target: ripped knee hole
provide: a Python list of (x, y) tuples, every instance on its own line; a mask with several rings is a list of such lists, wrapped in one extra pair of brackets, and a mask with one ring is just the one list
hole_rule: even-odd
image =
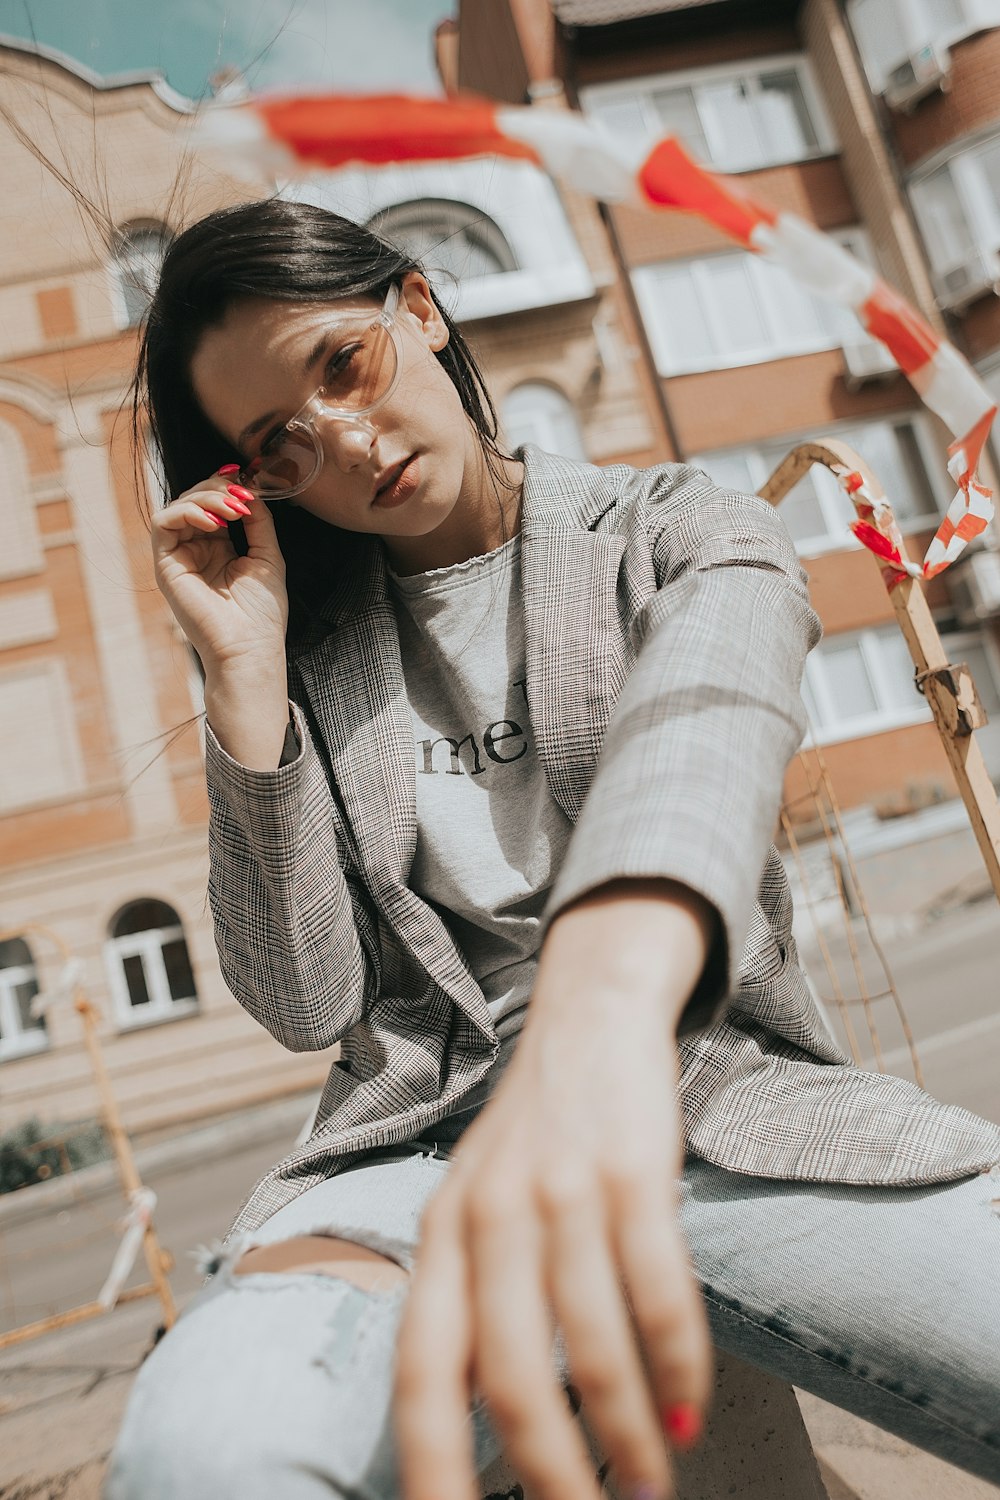
[(397, 1263), (378, 1253), (354, 1242), (317, 1234), (300, 1236), (286, 1240), (251, 1248), (242, 1255), (233, 1268), (235, 1274), (294, 1271), (320, 1273), (342, 1278), (368, 1290), (390, 1290), (408, 1280), (409, 1273)]

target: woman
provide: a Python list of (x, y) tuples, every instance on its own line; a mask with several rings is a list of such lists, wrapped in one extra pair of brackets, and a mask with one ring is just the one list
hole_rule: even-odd
[(238, 1000), (292, 1051), (340, 1045), (310, 1137), (255, 1185), (209, 1268), (212, 1277), (140, 1370), (109, 1474), (108, 1499), (344, 1495), (469, 1500), (500, 1445), (532, 1495), (595, 1500), (599, 1481), (559, 1385), (570, 1378), (621, 1495), (668, 1494), (671, 1450), (698, 1440), (713, 1341), (986, 1477), (1000, 1480), (990, 1281), (1000, 1239), (982, 1172), (1000, 1158), (1000, 1129), (896, 1079), (856, 1069), (825, 1032), (796, 959), (787, 882), (771, 840), (786, 765), (804, 733), (800, 672), (820, 630), (791, 541), (773, 509), (684, 465), (598, 468), (497, 445), (495, 419), (471, 355), (416, 264), (365, 231), (317, 208), (274, 201), (214, 213), (173, 243), (150, 312), (140, 372), (171, 498), (151, 526), (157, 581), (204, 667), (212, 907), (222, 972)]

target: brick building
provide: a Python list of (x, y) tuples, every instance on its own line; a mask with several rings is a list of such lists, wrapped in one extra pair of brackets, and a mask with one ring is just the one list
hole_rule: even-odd
[[(78, 1019), (68, 1005), (54, 1007), (45, 1026), (31, 1019), (29, 1001), (60, 969), (51, 940), (31, 926), (40, 922), (84, 962), (83, 987), (101, 1009), (105, 1055), (129, 1128), (151, 1130), (321, 1084), (331, 1058), (288, 1053), (240, 1009), (219, 975), (207, 911), (204, 790), (198, 677), (191, 655), (152, 579), (146, 530), (130, 454), (127, 397), (147, 285), (169, 236), (212, 207), (275, 191), (273, 181), (235, 182), (193, 155), (185, 142), (191, 107), (154, 75), (101, 80), (62, 55), (13, 43), (0, 46), (0, 114), (9, 232), (0, 251), (0, 440), (10, 485), (0, 512), (0, 1131), (32, 1114), (65, 1121), (93, 1114), (94, 1095)], [(428, 172), (339, 173), (296, 188), (407, 240), (428, 262), (483, 358), (509, 435), (598, 459), (650, 462), (663, 444), (654, 380), (630, 355), (639, 335), (629, 299), (616, 274), (596, 207), (587, 201), (565, 206), (546, 176), (529, 166), (467, 164)], [(27, 148), (33, 140), (108, 221), (78, 209), (72, 193)]]
[[(190, 106), (155, 77), (131, 76), (107, 83), (59, 55), (13, 44), (0, 47), (5, 232), (0, 247), (0, 441), (7, 481), (0, 513), (0, 1077), (0, 1129), (33, 1114), (65, 1121), (93, 1115), (95, 1100), (79, 1019), (69, 1005), (55, 1005), (44, 1024), (32, 1021), (27, 1008), (38, 984), (51, 985), (61, 966), (43, 924), (84, 963), (83, 986), (102, 1011), (107, 1063), (129, 1125), (137, 1130), (308, 1087), (326, 1072), (322, 1058), (292, 1057), (244, 1015), (221, 982), (206, 914), (205, 797), (195, 663), (152, 581), (148, 539), (129, 448), (128, 392), (146, 281), (168, 233), (212, 207), (248, 196), (246, 186), (202, 170), (185, 155)], [(81, 209), (68, 189), (40, 164), (26, 143), (35, 142), (98, 210)]]
[[(1000, 5), (991, 0), (795, 0), (573, 0), (472, 0), (461, 5), (455, 85), (505, 100), (577, 109), (628, 140), (677, 133), (706, 166), (739, 176), (755, 196), (809, 219), (878, 269), (978, 366), (1000, 398)], [(666, 437), (657, 455), (697, 462), (721, 482), (755, 490), (794, 444), (807, 436), (840, 435), (869, 460), (891, 496), (912, 556), (921, 557), (953, 492), (945, 467), (948, 433), (922, 404), (881, 346), (864, 336), (854, 317), (811, 296), (697, 217), (609, 207), (602, 214), (612, 255), (639, 312), (644, 334), (635, 354), (655, 375)], [(804, 689), (813, 727), (864, 854), (940, 834), (943, 854), (952, 832), (974, 865), (977, 860), (929, 712), (912, 687), (912, 668), (877, 570), (846, 529), (853, 512), (829, 475), (815, 469), (782, 503), (807, 571), (826, 637), (810, 658)], [(952, 660), (968, 660), (993, 723), (978, 735), (994, 778), (1000, 777), (1000, 658), (993, 620), (1000, 612), (997, 558), (989, 553), (956, 567), (928, 591)], [(803, 782), (793, 766), (787, 792), (795, 798)]]
[[(198, 679), (189, 653), (153, 583), (124, 410), (147, 282), (169, 235), (210, 208), (275, 190), (274, 182), (237, 183), (189, 152), (190, 105), (152, 75), (103, 80), (46, 49), (3, 45), (0, 66), (9, 232), (0, 248), (0, 443), (10, 478), (0, 528), (0, 1130), (30, 1113), (67, 1120), (93, 1113), (93, 1094), (76, 1016), (57, 1006), (44, 1027), (29, 1018), (30, 995), (55, 973), (41, 922), (84, 961), (84, 986), (102, 1008), (106, 1057), (131, 1129), (155, 1128), (320, 1084), (331, 1059), (288, 1053), (246, 1016), (221, 983), (208, 922)], [(696, 459), (721, 480), (754, 489), (786, 450), (807, 433), (843, 432), (883, 477), (919, 556), (947, 499), (943, 433), (904, 380), (853, 326), (691, 218), (611, 211), (556, 187), (526, 163), (466, 164), (330, 174), (293, 189), (376, 225), (423, 255), (485, 364), (507, 436), (604, 462)], [(1000, 140), (1000, 91), (990, 88), (1000, 36), (968, 0), (944, 7), (963, 21), (939, 36), (918, 0), (860, 0), (854, 15), (828, 0), (668, 5), (629, 0), (473, 0), (438, 36), (444, 81), (543, 108), (584, 108), (614, 130), (678, 131), (717, 168), (738, 171), (769, 201), (798, 210), (869, 257), (1000, 384), (1000, 316), (992, 281), (992, 139)], [(959, 834), (965, 820), (871, 558), (846, 540), (844, 502), (819, 473), (784, 502), (828, 635), (811, 662), (805, 692), (840, 793), (872, 851), (918, 836)], [(982, 735), (987, 756), (1000, 774), (1000, 698), (987, 583), (953, 570), (930, 594), (954, 658), (969, 659), (997, 724)], [(105, 213), (102, 224), (38, 163), (25, 141), (35, 141)], [(871, 17), (881, 3), (905, 13), (906, 56), (899, 60)]]

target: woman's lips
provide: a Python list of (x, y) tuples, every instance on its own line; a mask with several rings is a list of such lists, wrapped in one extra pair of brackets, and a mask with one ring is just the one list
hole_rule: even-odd
[(417, 456), (413, 455), (399, 468), (395, 471), (395, 477), (375, 494), (373, 505), (380, 508), (392, 508), (402, 504), (412, 496), (419, 482), (419, 461)]

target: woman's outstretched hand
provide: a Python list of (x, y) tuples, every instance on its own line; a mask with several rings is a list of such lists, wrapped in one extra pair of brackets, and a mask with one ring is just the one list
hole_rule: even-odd
[(704, 1312), (677, 1220), (677, 1183), (682, 1174), (683, 1147), (676, 1101), (676, 1021), (702, 970), (713, 916), (706, 902), (669, 882), (633, 880), (611, 884), (560, 914), (546, 935), (524, 1031), (496, 1092), (457, 1146), (448, 1175), (423, 1214), (420, 1246), (398, 1340), (394, 1407), (404, 1500), (477, 1500), (468, 1411), (472, 1399), (484, 1398), (508, 1459), (531, 1496), (544, 1500), (600, 1500), (594, 1465), (568, 1407), (551, 1357), (555, 1324), (562, 1330), (571, 1381), (582, 1397), (582, 1417), (611, 1464), (617, 1494), (655, 1500), (672, 1493), (669, 1446), (694, 1440), (708, 1399), (711, 1349)]
[[(209, 674), (230, 662), (250, 657), (283, 659), (288, 609), (284, 564), (268, 505), (234, 481), (234, 466), (228, 466), (154, 514), (151, 533), (155, 578), (181, 627)], [(227, 524), (235, 519), (243, 522), (249, 550), (245, 556), (238, 555), (228, 534)]]

